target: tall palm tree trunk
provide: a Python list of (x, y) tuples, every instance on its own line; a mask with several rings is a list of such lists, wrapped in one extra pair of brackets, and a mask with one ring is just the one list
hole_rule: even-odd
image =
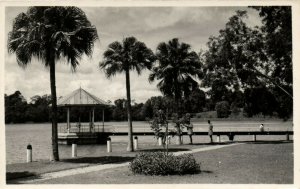
[(128, 144), (127, 151), (132, 152), (133, 152), (133, 139), (132, 132), (133, 134), (132, 126), (132, 122), (131, 107), (131, 103), (130, 86), (130, 79), (129, 70), (126, 70), (126, 84), (127, 100), (127, 107), (128, 123), (128, 135), (129, 139)]
[(51, 113), (52, 123), (52, 154), (52, 160), (57, 161), (59, 161), (58, 142), (57, 123), (57, 103), (56, 90), (55, 67), (55, 63), (54, 56), (53, 56), (50, 61), (50, 77), (51, 93), (52, 109)]

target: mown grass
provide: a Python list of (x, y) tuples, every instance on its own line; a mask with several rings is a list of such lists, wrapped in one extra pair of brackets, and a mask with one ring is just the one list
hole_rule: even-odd
[(123, 167), (101, 171), (59, 178), (52, 180), (38, 182), (38, 183), (55, 184), (61, 183), (84, 184), (221, 184), (293, 184), (293, 143), (283, 141), (275, 144), (269, 142), (249, 143), (215, 150), (199, 152), (194, 154), (196, 160), (201, 163), (201, 173), (180, 176), (176, 175), (168, 176), (153, 176), (135, 175), (131, 173), (128, 167)]

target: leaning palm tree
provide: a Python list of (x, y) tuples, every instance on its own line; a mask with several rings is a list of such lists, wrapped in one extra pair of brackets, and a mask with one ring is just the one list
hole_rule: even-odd
[(70, 63), (72, 71), (75, 71), (77, 66), (79, 65), (79, 58), (84, 54), (91, 56), (94, 43), (98, 37), (97, 32), (95, 27), (91, 25), (84, 12), (80, 9), (76, 7), (29, 7), (26, 13), (21, 13), (15, 18), (12, 30), (9, 34), (8, 39), (8, 52), (16, 54), (17, 62), (20, 66), (25, 67), (31, 62), (32, 58), (36, 58), (42, 62), (46, 67), (50, 67), (51, 102), (52, 108), (51, 114), (52, 122), (52, 148), (53, 152), (52, 157), (54, 161), (59, 161), (58, 145), (57, 138), (57, 105), (55, 73), (55, 62), (63, 57)]
[(183, 96), (188, 96), (191, 91), (198, 86), (196, 78), (201, 78), (202, 73), (200, 60), (197, 54), (193, 50), (192, 52), (189, 44), (183, 43), (179, 43), (179, 39), (175, 38), (167, 43), (163, 42), (158, 45), (156, 55), (158, 62), (158, 66), (154, 67), (151, 74), (149, 76), (149, 81), (152, 82), (156, 79), (158, 80), (157, 86), (162, 93), (166, 96), (174, 98), (176, 106), (175, 109), (176, 113), (179, 114), (179, 103), (182, 99)]
[(102, 70), (103, 68), (108, 79), (118, 73), (125, 73), (126, 79), (127, 103), (128, 127), (128, 136), (129, 138), (127, 151), (133, 152), (132, 123), (131, 105), (130, 84), (130, 70), (136, 70), (140, 76), (142, 70), (147, 68), (148, 69), (152, 69), (152, 64), (155, 60), (155, 57), (151, 49), (147, 48), (145, 44), (139, 41), (133, 37), (129, 37), (124, 39), (122, 43), (116, 41), (110, 44), (107, 49), (104, 53), (104, 60), (99, 65)]

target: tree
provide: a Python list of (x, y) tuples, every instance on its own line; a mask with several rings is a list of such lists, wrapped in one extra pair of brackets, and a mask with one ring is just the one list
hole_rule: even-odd
[(163, 42), (158, 45), (156, 54), (158, 61), (158, 66), (154, 67), (151, 74), (149, 76), (149, 81), (153, 82), (155, 79), (159, 81), (157, 86), (162, 93), (166, 96), (174, 98), (176, 105), (176, 112), (179, 113), (179, 104), (182, 100), (183, 96), (188, 96), (194, 89), (198, 87), (198, 82), (197, 84), (196, 78), (202, 78), (202, 73), (200, 60), (197, 54), (193, 51), (191, 51), (191, 45), (184, 43), (180, 43), (178, 39), (174, 38), (167, 43)]
[(276, 112), (278, 105), (278, 104), (273, 94), (264, 86), (258, 86), (260, 87), (250, 88), (245, 90), (245, 104), (244, 111), (248, 117), (252, 117), (253, 115), (260, 114), (260, 113), (265, 116), (268, 115), (272, 115), (275, 110)]
[(27, 109), (27, 102), (25, 98), (23, 96), (20, 91), (16, 91), (16, 92), (10, 95), (6, 95), (5, 93), (5, 123), (23, 123), (28, 120), (27, 119), (26, 115)]
[(186, 112), (195, 113), (202, 112), (206, 102), (206, 97), (205, 92), (197, 88), (196, 89), (192, 91), (192, 92), (186, 100), (185, 98), (185, 108)]
[(292, 78), (293, 80), (292, 73), (292, 31), (291, 6), (267, 6), (263, 7), (252, 7), (259, 11), (259, 14), (262, 18), (263, 25), (261, 29), (266, 36), (266, 46), (267, 54), (271, 56), (274, 66), (275, 66), (274, 71), (271, 76), (272, 78), (276, 78), (276, 82), (287, 85), (287, 86), (292, 87)]
[(215, 108), (215, 109), (217, 113), (217, 117), (220, 118), (227, 118), (230, 114), (230, 107), (228, 102), (226, 101), (219, 101), (221, 102), (217, 102)]
[(122, 43), (116, 41), (110, 44), (107, 49), (104, 53), (104, 58), (103, 62), (100, 62), (100, 68), (104, 70), (108, 79), (118, 73), (125, 73), (126, 78), (127, 104), (128, 129), (128, 134), (129, 140), (128, 144), (127, 151), (133, 151), (132, 125), (131, 99), (130, 90), (130, 70), (136, 70), (139, 75), (143, 69), (152, 69), (152, 64), (155, 60), (155, 57), (151, 49), (147, 48), (145, 44), (139, 41), (133, 37), (129, 37), (124, 39)]
[(114, 105), (113, 114), (113, 119), (117, 121), (125, 121), (126, 119), (126, 108), (125, 103), (126, 105), (126, 99), (118, 99), (114, 101), (115, 107)]
[(31, 101), (28, 108), (27, 114), (28, 120), (35, 122), (48, 122), (50, 117), (49, 116), (50, 109), (49, 106), (51, 103), (51, 96), (49, 95), (44, 95), (42, 96), (36, 95), (32, 97), (31, 96)]
[(20, 66), (25, 67), (30, 63), (33, 57), (34, 57), (41, 61), (45, 66), (50, 68), (51, 102), (52, 108), (51, 112), (52, 124), (52, 141), (53, 157), (54, 161), (59, 161), (57, 137), (57, 105), (55, 73), (55, 64), (58, 59), (65, 57), (67, 62), (71, 65), (71, 68), (74, 72), (79, 64), (79, 58), (84, 54), (91, 55), (94, 42), (98, 37), (97, 32), (95, 27), (91, 25), (84, 12), (80, 9), (76, 7), (29, 7), (26, 13), (21, 13), (14, 19), (13, 28), (8, 37), (8, 49), (10, 53), (16, 53), (17, 62)]
[[(236, 15), (232, 16), (226, 24), (225, 29), (220, 30), (219, 36), (210, 38), (208, 44), (208, 51), (203, 55), (206, 63), (204, 68), (205, 74), (203, 85), (210, 86), (212, 82), (218, 79), (223, 81), (227, 88), (236, 91), (249, 89), (264, 86), (270, 91), (274, 87), (278, 88), (282, 91), (280, 95), (284, 95), (292, 99), (292, 77), (291, 54), (291, 38), (287, 37), (285, 42), (280, 39), (273, 41), (274, 35), (278, 37), (285, 35), (289, 36), (291, 31), (289, 24), (282, 21), (290, 22), (290, 11), (285, 7), (271, 7), (273, 11), (269, 12), (266, 20), (263, 19), (263, 26), (251, 28), (247, 26), (244, 20), (247, 16), (246, 11), (237, 11)], [(279, 52), (278, 46), (284, 46), (285, 55)], [(284, 18), (277, 21), (272, 20), (281, 14)], [(282, 99), (278, 95), (276, 99)], [(284, 102), (276, 101), (280, 103)]]

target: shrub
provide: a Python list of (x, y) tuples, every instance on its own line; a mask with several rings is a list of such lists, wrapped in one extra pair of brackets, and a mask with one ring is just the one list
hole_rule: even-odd
[(178, 156), (176, 156), (171, 153), (168, 154), (163, 152), (149, 152), (147, 153), (141, 153), (137, 154), (135, 158), (130, 164), (130, 169), (134, 174), (155, 175), (175, 175), (192, 174), (196, 173), (200, 171), (200, 166), (196, 161), (192, 154), (186, 154)]

